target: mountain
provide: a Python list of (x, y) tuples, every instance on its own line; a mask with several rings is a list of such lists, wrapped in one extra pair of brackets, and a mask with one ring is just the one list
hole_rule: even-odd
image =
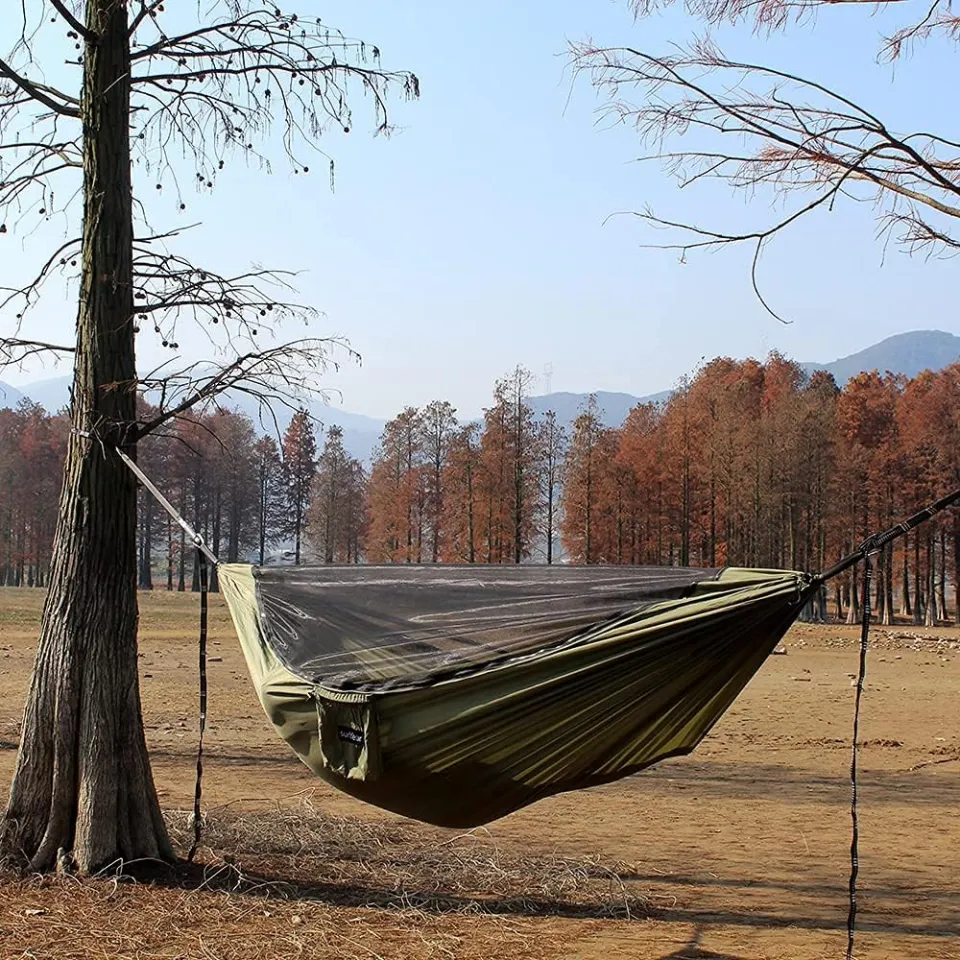
[(64, 375), (64, 376), (36, 381), (19, 388), (23, 395), (27, 396), (32, 402), (41, 405), (50, 415), (58, 412), (69, 404), (69, 393), (72, 380), (72, 376)]
[(0, 408), (15, 408), (24, 398), (23, 393), (16, 388), (6, 383), (0, 382)]
[[(601, 421), (608, 426), (618, 426), (623, 423), (630, 410), (638, 404), (650, 402), (658, 403), (667, 399), (671, 395), (668, 391), (644, 397), (638, 397), (624, 393), (598, 391), (595, 395), (601, 414)], [(581, 412), (590, 395), (565, 392), (556, 392), (546, 395), (534, 396), (529, 399), (530, 406), (539, 417), (551, 410), (556, 414), (558, 420), (567, 430)]]
[(947, 332), (932, 330), (921, 330), (891, 336), (861, 351), (828, 363), (805, 363), (800, 365), (809, 373), (818, 370), (824, 370), (832, 374), (840, 388), (850, 379), (860, 373), (876, 370), (882, 373), (890, 372), (911, 378), (925, 370), (937, 371), (960, 360), (960, 337)]

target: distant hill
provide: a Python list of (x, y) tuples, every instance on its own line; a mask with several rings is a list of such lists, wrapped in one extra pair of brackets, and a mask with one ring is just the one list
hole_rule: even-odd
[(848, 380), (860, 373), (876, 370), (882, 374), (888, 372), (913, 377), (925, 370), (937, 371), (960, 360), (960, 337), (943, 331), (925, 330), (895, 335), (854, 354), (828, 363), (802, 363), (806, 371), (825, 370), (831, 373), (839, 386), (844, 386)]
[[(64, 376), (36, 381), (20, 387), (20, 395), (28, 397), (33, 403), (41, 405), (48, 413), (55, 414), (68, 405), (70, 386), (73, 379), (69, 374)], [(0, 383), (2, 389), (9, 390), (14, 389)], [(5, 401), (0, 406), (8, 406)]]
[[(927, 369), (936, 371), (960, 360), (960, 337), (943, 331), (925, 330), (895, 335), (850, 356), (823, 363), (811, 362), (800, 364), (806, 371), (825, 370), (832, 374), (840, 387), (859, 372), (875, 370), (902, 374), (910, 378)], [(353, 413), (315, 401), (309, 405), (312, 414), (326, 426), (338, 425), (343, 428), (345, 445), (350, 454), (368, 463), (387, 420)], [(0, 382), (0, 407), (15, 407), (25, 395), (53, 413), (67, 404), (70, 378), (63, 376), (16, 387)], [(595, 394), (606, 426), (619, 426), (633, 407), (644, 402), (663, 402), (669, 397), (670, 391), (645, 396), (599, 391)], [(537, 416), (553, 410), (562, 424), (568, 429), (587, 401), (589, 395), (584, 393), (558, 392), (529, 398)], [(258, 424), (260, 419), (256, 403), (244, 394), (227, 395), (226, 404), (245, 413)], [(277, 418), (281, 432), (291, 419), (289, 411), (279, 410)], [(273, 423), (262, 423), (263, 430), (274, 431)]]
[[(601, 412), (601, 419), (608, 426), (618, 426), (623, 423), (631, 409), (640, 403), (652, 402), (657, 403), (665, 400), (671, 395), (668, 391), (644, 397), (638, 397), (624, 393), (597, 391), (595, 395)], [(558, 421), (568, 428), (582, 411), (590, 395), (565, 392), (555, 392), (551, 394), (531, 397), (529, 403), (539, 417), (551, 410), (556, 414)]]
[(21, 401), (24, 397), (23, 393), (16, 388), (7, 384), (0, 382), (0, 409), (5, 408), (15, 408)]

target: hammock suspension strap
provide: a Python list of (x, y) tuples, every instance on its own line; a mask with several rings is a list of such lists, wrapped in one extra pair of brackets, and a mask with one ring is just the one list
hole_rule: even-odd
[(853, 960), (857, 906), (857, 881), (859, 870), (858, 765), (859, 716), (866, 672), (869, 632), (871, 620), (871, 604), (870, 595), (872, 576), (872, 560), (869, 554), (864, 559), (863, 586), (863, 612), (859, 651), (859, 666), (856, 687), (853, 726), (851, 766), (850, 770), (851, 784), (851, 833), (849, 891), (849, 909), (847, 923), (848, 938), (846, 960)]
[(889, 544), (910, 532), (911, 530), (952, 506), (960, 504), (960, 488), (934, 502), (888, 530), (872, 535), (862, 542), (854, 552), (842, 559), (835, 565), (815, 578), (815, 583), (823, 584), (849, 569), (871, 554), (878, 552)]
[(204, 540), (180, 514), (133, 460), (119, 448), (115, 448), (118, 456), (170, 516), (185, 532), (199, 552), (211, 563), (215, 565), (219, 562), (217, 557), (207, 545)]
[(198, 548), (197, 558), (200, 592), (199, 666), (199, 733), (197, 753), (193, 816), (193, 841), (187, 857), (188, 862), (192, 862), (201, 841), (202, 825), (201, 798), (202, 793), (203, 757), (204, 735), (206, 725), (208, 688), (207, 671), (208, 604), (209, 582), (209, 569), (206, 555)]

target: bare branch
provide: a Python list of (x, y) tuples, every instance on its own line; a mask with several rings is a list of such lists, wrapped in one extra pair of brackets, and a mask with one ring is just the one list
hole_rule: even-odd
[(297, 172), (308, 172), (309, 166), (300, 153), (302, 149), (319, 150), (318, 138), (329, 124), (349, 132), (353, 125), (348, 93), (353, 82), (373, 101), (377, 132), (387, 132), (386, 88), (398, 85), (411, 99), (419, 95), (419, 82), (412, 73), (386, 71), (379, 67), (379, 50), (332, 30), (320, 22), (241, 0), (231, 0), (228, 16), (199, 23), (195, 28), (170, 37), (159, 28), (156, 9), (139, 21), (156, 28), (158, 37), (134, 50), (133, 61), (140, 67), (131, 79), (137, 104), (147, 108), (137, 137), (146, 160), (178, 141), (197, 162), (199, 181), (211, 187), (227, 151), (234, 149), (265, 162), (254, 145), (268, 136), (274, 121), (282, 123), (283, 150)]
[(52, 344), (52, 343), (14, 338), (0, 338), (0, 368), (21, 364), (30, 357), (37, 356), (44, 356), (50, 354), (71, 354), (75, 352), (75, 347)]
[[(947, 253), (956, 249), (948, 222), (960, 219), (960, 147), (946, 138), (921, 131), (903, 135), (893, 133), (875, 113), (822, 84), (780, 70), (728, 60), (709, 42), (701, 41), (671, 57), (659, 57), (629, 48), (598, 49), (583, 43), (572, 48), (574, 71), (589, 73), (592, 83), (607, 96), (602, 114), (634, 127), (652, 151), (642, 159), (659, 159), (683, 186), (713, 178), (738, 191), (770, 190), (780, 201), (799, 191), (814, 191), (814, 198), (795, 207), (766, 228), (742, 232), (717, 231), (660, 218), (648, 211), (640, 216), (651, 224), (692, 233), (697, 240), (664, 245), (682, 251), (745, 242), (754, 244), (753, 277), (756, 289), (756, 268), (764, 243), (818, 207), (831, 208), (839, 196), (868, 199), (878, 205), (884, 229), (904, 228), (900, 238), (906, 249), (939, 245)], [(634, 102), (624, 95), (633, 89), (642, 92), (642, 101)], [(924, 209), (945, 222), (929, 223), (921, 213)]]
[(32, 99), (56, 113), (64, 116), (76, 118), (80, 116), (79, 109), (69, 105), (71, 98), (45, 85), (38, 84), (26, 78), (15, 70), (4, 60), (0, 58), (0, 75), (7, 78)]
[(154, 432), (173, 419), (200, 405), (214, 401), (229, 393), (246, 395), (256, 399), (262, 412), (272, 413), (274, 404), (295, 410), (306, 396), (323, 396), (324, 392), (317, 385), (317, 376), (336, 364), (330, 358), (331, 348), (344, 346), (342, 342), (332, 339), (310, 339), (288, 343), (260, 352), (241, 355), (224, 367), (208, 372), (208, 365), (196, 363), (174, 374), (162, 375), (162, 370), (141, 379), (141, 389), (159, 396), (158, 413), (138, 426), (136, 436), (137, 441)]
[(145, 20), (149, 17), (155, 16), (157, 12), (163, 3), (163, 0), (151, 0), (151, 3), (146, 0), (138, 0), (140, 10), (134, 17), (129, 28), (129, 33), (131, 37), (135, 36), (138, 30)]
[(95, 34), (88, 30), (85, 26), (69, 9), (61, 0), (50, 0), (51, 4), (62, 17), (80, 37), (89, 42), (95, 42), (97, 38)]
[(215, 346), (245, 353), (252, 347), (256, 352), (265, 335), (271, 335), (280, 326), (291, 321), (309, 324), (318, 317), (318, 311), (290, 300), (294, 272), (271, 270), (256, 266), (244, 272), (227, 276), (199, 266), (191, 261), (166, 249), (165, 240), (177, 236), (176, 232), (164, 236), (139, 239), (134, 244), (134, 295), (137, 329), (142, 331), (145, 322), (153, 323), (153, 332), (162, 338), (161, 346), (178, 351), (177, 328), (184, 318), (201, 325)]
[(17, 308), (16, 320), (18, 332), (28, 310), (38, 302), (43, 286), (55, 271), (63, 271), (76, 267), (80, 249), (80, 238), (75, 238), (62, 243), (47, 260), (33, 279), (22, 286), (13, 288), (0, 287), (0, 312), (12, 306)]

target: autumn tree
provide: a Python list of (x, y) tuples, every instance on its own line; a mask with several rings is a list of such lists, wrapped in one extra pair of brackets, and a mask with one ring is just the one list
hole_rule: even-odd
[(359, 547), (363, 531), (365, 488), (365, 473), (361, 463), (347, 453), (343, 441), (343, 429), (332, 425), (327, 431), (324, 444), (318, 460), (311, 501), (307, 516), (307, 525), (310, 543), (320, 560), (327, 564), (359, 562)]
[(253, 455), (257, 488), (257, 561), (261, 566), (266, 561), (266, 549), (281, 538), (286, 516), (286, 490), (284, 484), (283, 466), (279, 449), (275, 440), (269, 434), (259, 438), (254, 447)]
[[(14, 316), (0, 354), (10, 362), (41, 349), (72, 357), (71, 427), (34, 673), (27, 699), (15, 772), (0, 832), (0, 853), (39, 871), (61, 865), (90, 873), (109, 863), (173, 857), (154, 787), (144, 738), (137, 672), (136, 486), (113, 448), (135, 454), (137, 442), (190, 409), (235, 386), (269, 402), (311, 386), (330, 346), (319, 339), (260, 348), (262, 336), (286, 317), (312, 314), (284, 301), (283, 275), (255, 268), (225, 275), (194, 262), (176, 249), (176, 231), (147, 225), (148, 196), (154, 198), (152, 221), (167, 209), (186, 206), (182, 188), (191, 177), (201, 191), (213, 189), (229, 158), (238, 155), (264, 167), (278, 154), (304, 175), (323, 128), (350, 129), (352, 90), (362, 87), (377, 111), (377, 129), (385, 129), (385, 90), (393, 82), (415, 95), (415, 78), (381, 70), (377, 53), (308, 18), (248, 0), (220, 0), (204, 6), (165, 4), (159, 0), (26, 0), (4, 15), (11, 47), (0, 66), (0, 237), (30, 236), (32, 251), (48, 234), (39, 227), (53, 218), (67, 226), (66, 238), (38, 258), (40, 270), (5, 295), (1, 306)], [(51, 278), (64, 275), (78, 299), (75, 342), (53, 345), (23, 339), (28, 315)], [(197, 320), (217, 339), (223, 362), (211, 365), (181, 359), (177, 331)], [(151, 375), (137, 371), (137, 341), (153, 336), (170, 359)], [(137, 386), (153, 392), (158, 412), (147, 420), (137, 418)]]
[(249, 417), (228, 409), (219, 409), (207, 418), (207, 426), (215, 442), (214, 459), (210, 466), (215, 486), (214, 534), (215, 554), (227, 562), (236, 562), (244, 558), (257, 541), (257, 465), (255, 459), (256, 436), (253, 424)]
[[(804, 546), (802, 561), (804, 569), (820, 571), (827, 569), (832, 559), (828, 552), (830, 525), (835, 521), (831, 494), (831, 485), (836, 469), (836, 406), (840, 391), (832, 375), (823, 371), (815, 371), (804, 386), (799, 403), (799, 420), (802, 488), (804, 495)], [(816, 619), (825, 620), (827, 615), (827, 589), (825, 586), (816, 598), (814, 614)], [(839, 617), (842, 600), (839, 584), (834, 587)]]
[(518, 365), (510, 375), (497, 381), (494, 390), (493, 405), (484, 411), (484, 424), (480, 441), (482, 470), (479, 491), (482, 502), (481, 519), (485, 544), (485, 563), (519, 563), (530, 555), (536, 531), (539, 508), (539, 471), (542, 459), (542, 445), (533, 410), (528, 401), (533, 378), (529, 371)]
[(563, 480), (563, 467), (567, 444), (567, 434), (563, 426), (559, 423), (555, 412), (551, 410), (546, 412), (542, 422), (540, 438), (541, 442), (542, 461), (539, 479), (543, 521), (543, 534), (545, 542), (546, 561), (548, 565), (553, 563), (554, 551), (554, 543), (557, 533), (556, 517)]
[(376, 563), (420, 563), (423, 558), (426, 494), (422, 415), (418, 408), (408, 407), (386, 425), (375, 453), (368, 486), (369, 521), (365, 550), (368, 561)]
[(286, 495), (287, 521), (287, 532), (294, 540), (295, 563), (300, 565), (302, 543), (307, 513), (311, 499), (314, 479), (317, 469), (317, 447), (313, 421), (306, 409), (300, 409), (294, 414), (283, 436), (283, 466)]
[[(960, 434), (960, 364), (955, 364), (938, 373), (924, 372), (906, 384), (899, 399), (897, 418), (903, 451), (905, 469), (902, 484), (908, 506), (915, 508), (946, 490), (960, 487), (960, 462), (957, 442)], [(910, 534), (911, 550), (905, 552), (903, 559), (904, 590), (912, 589), (912, 615), (915, 622), (931, 625), (947, 617), (948, 539), (952, 537), (955, 612), (960, 616), (960, 512), (955, 509), (952, 517), (944, 517)], [(913, 570), (912, 585), (909, 571), (911, 565)]]
[(446, 562), (473, 563), (478, 562), (480, 551), (480, 509), (479, 496), (483, 466), (481, 456), (478, 424), (470, 423), (461, 426), (451, 437), (447, 459), (443, 472), (443, 486), (445, 493), (443, 504), (442, 527), (444, 531), (442, 560)]
[(49, 416), (41, 406), (22, 399), (15, 410), (0, 410), (0, 538), (2, 545), (0, 556), (0, 584), (21, 586), (46, 586), (49, 573), (50, 549), (56, 517), (57, 478), (61, 469), (69, 428), (64, 416)]
[(621, 467), (629, 472), (633, 479), (635, 492), (633, 526), (631, 530), (632, 550), (632, 563), (662, 564), (666, 537), (666, 516), (662, 421), (664, 412), (658, 404), (644, 403), (631, 410), (621, 428), (617, 457)]
[(599, 498), (598, 493), (603, 468), (599, 450), (603, 429), (600, 410), (595, 396), (591, 395), (582, 411), (573, 423), (571, 438), (564, 465), (565, 483), (561, 499), (562, 512), (561, 531), (564, 548), (574, 561), (589, 564), (597, 561), (595, 534)]
[[(838, 476), (837, 491), (844, 504), (843, 521), (847, 530), (846, 542), (851, 548), (860, 542), (873, 530), (889, 525), (888, 519), (893, 512), (889, 499), (893, 488), (885, 477), (887, 465), (896, 442), (896, 413), (899, 385), (896, 378), (885, 377), (874, 372), (861, 374), (851, 379), (836, 402)], [(851, 581), (848, 622), (859, 621), (863, 600), (858, 593), (858, 585)], [(881, 614), (886, 606), (884, 595), (881, 591)], [(884, 584), (884, 578), (877, 576), (878, 585)], [(886, 553), (881, 563), (886, 564)]]
[(441, 555), (441, 546), (444, 538), (445, 468), (454, 435), (458, 426), (455, 408), (447, 401), (434, 401), (427, 405), (421, 413), (422, 447), (426, 467), (425, 478), (425, 521), (429, 531), (431, 561), (437, 564)]

